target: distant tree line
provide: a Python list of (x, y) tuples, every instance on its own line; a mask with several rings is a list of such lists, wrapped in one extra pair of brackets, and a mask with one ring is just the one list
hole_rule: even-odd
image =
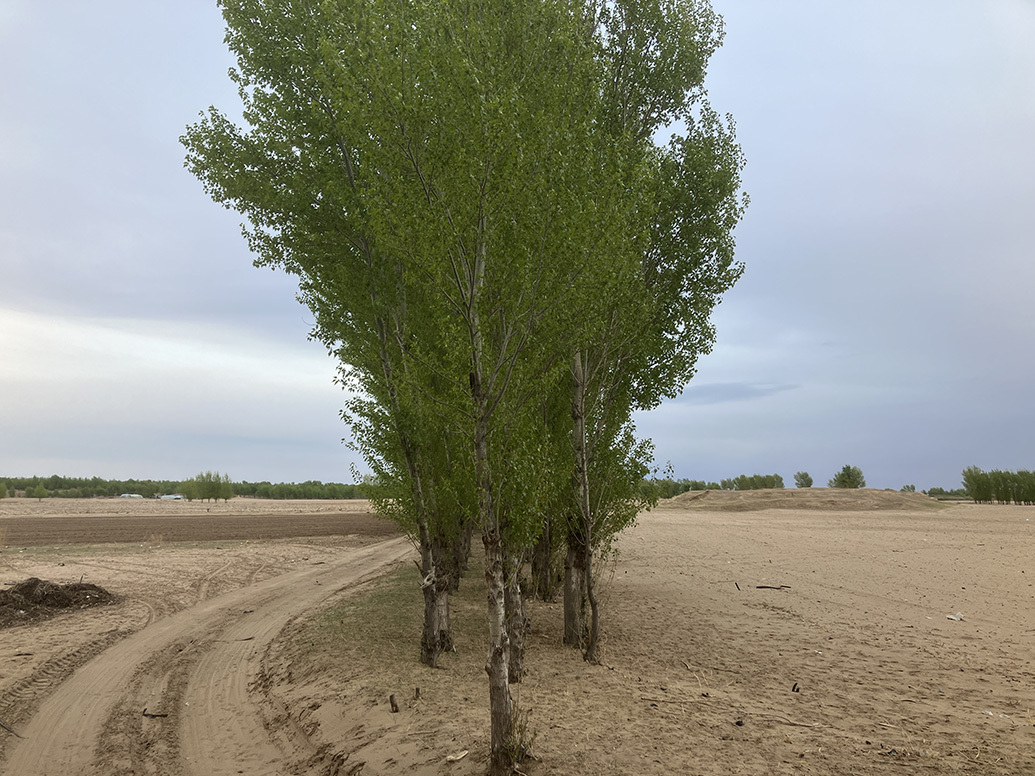
[(651, 478), (643, 481), (641, 488), (645, 494), (652, 494), (660, 499), (668, 499), (689, 491), (716, 490), (721, 489), (719, 483), (693, 480), (682, 478), (678, 479), (668, 478)]
[(783, 489), (785, 485), (781, 475), (777, 474), (764, 475), (760, 474), (748, 475), (741, 475), (734, 478), (723, 479), (719, 482), (687, 479), (657, 478), (644, 481), (643, 488), (649, 491), (658, 498), (662, 499), (671, 498), (682, 493), (692, 491), (717, 490), (734, 490)]
[(933, 487), (923, 492), (933, 498), (965, 498), (969, 497), (965, 488), (951, 489), (946, 489), (939, 487)]
[[(0, 477), (0, 498), (22, 494), (28, 497), (82, 498), (115, 497), (125, 493), (139, 494), (145, 498), (156, 498), (163, 495), (181, 494), (186, 498), (226, 498), (233, 495), (269, 499), (340, 499), (365, 498), (369, 486), (362, 484), (323, 483), (314, 479), (303, 483), (231, 482), (228, 475), (219, 475), (223, 487), (230, 485), (230, 496), (211, 496), (213, 483), (204, 481), (206, 474), (215, 475), (211, 472), (200, 474), (186, 481), (158, 480), (106, 480), (98, 477), (80, 478), (53, 475), (49, 477)], [(203, 484), (208, 495), (201, 495)], [(45, 495), (39, 496), (41, 487)]]
[(965, 493), (977, 503), (992, 503), (1030, 505), (1035, 504), (1035, 472), (1024, 470), (1015, 472), (996, 470), (985, 472), (975, 465), (965, 468), (962, 474)]
[(764, 475), (762, 474), (756, 474), (752, 475), (740, 475), (731, 479), (725, 479), (720, 482), (720, 488), (723, 490), (735, 490), (740, 491), (747, 490), (770, 489), (781, 489), (785, 487), (784, 482), (781, 475), (777, 474)]
[[(732, 478), (724, 479), (719, 482), (710, 482), (701, 480), (662, 478), (655, 478), (644, 482), (643, 489), (652, 493), (659, 499), (671, 498), (687, 491), (720, 490), (738, 491), (764, 489), (782, 489), (786, 486), (780, 474), (766, 474), (742, 475)], [(828, 488), (865, 488), (866, 484), (862, 470), (857, 466), (846, 465), (829, 480)], [(807, 471), (795, 472), (794, 479), (796, 487), (802, 489), (813, 487), (813, 478)], [(916, 488), (910, 484), (901, 488), (905, 492), (913, 492)]]
[(267, 481), (255, 483), (243, 482), (234, 484), (235, 493), (240, 496), (279, 500), (286, 499), (352, 499), (368, 497), (369, 485), (365, 483), (358, 484), (326, 483), (316, 480), (312, 480), (300, 483), (279, 483), (273, 484)]

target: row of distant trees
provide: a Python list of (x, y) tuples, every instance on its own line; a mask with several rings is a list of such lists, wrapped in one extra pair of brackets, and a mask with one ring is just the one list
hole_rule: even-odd
[[(743, 475), (715, 482), (701, 480), (664, 478), (651, 480), (646, 486), (652, 489), (658, 498), (669, 498), (688, 491), (721, 490), (737, 491), (763, 489), (781, 489), (785, 487), (783, 477), (778, 474), (761, 474)], [(866, 486), (865, 477), (859, 467), (846, 465), (828, 481), (828, 488), (862, 488)], [(796, 488), (811, 488), (814, 480), (808, 472), (800, 471), (794, 475)], [(913, 486), (905, 486), (905, 491)]]
[(994, 503), (1030, 505), (1035, 504), (1035, 472), (1024, 470), (1014, 472), (998, 470), (985, 472), (976, 466), (970, 466), (963, 470), (962, 475), (965, 494), (978, 503)]
[(138, 494), (146, 498), (156, 498), (162, 495), (180, 494), (189, 499), (225, 499), (235, 496), (274, 499), (339, 499), (366, 498), (367, 484), (324, 483), (313, 479), (302, 483), (232, 482), (229, 476), (213, 472), (203, 472), (185, 481), (159, 480), (106, 480), (98, 477), (88, 478), (77, 478), (54, 475), (47, 477), (0, 477), (0, 498), (21, 494), (30, 498), (75, 498), (116, 497), (124, 493)]
[[(23, 491), (26, 497), (42, 499), (49, 497), (49, 493), (41, 482)], [(13, 491), (9, 492), (7, 483), (0, 480), (0, 499), (15, 495), (18, 491)]]
[[(1035, 471), (1024, 470), (1014, 471), (993, 470), (986, 472), (976, 466), (969, 466), (962, 472), (963, 488), (949, 490), (935, 486), (924, 492), (929, 496), (947, 498), (971, 498), (977, 503), (994, 503), (1028, 505), (1035, 505)], [(784, 484), (780, 475), (741, 475), (732, 479), (725, 479), (718, 483), (686, 479), (654, 479), (646, 486), (653, 489), (658, 498), (670, 498), (686, 491), (717, 490), (746, 490), (762, 488), (783, 488)], [(865, 488), (866, 482), (862, 470), (857, 466), (846, 465), (827, 482), (828, 488)], [(795, 486), (800, 489), (813, 487), (813, 479), (808, 472), (800, 471), (794, 475)], [(901, 487), (902, 492), (916, 492), (915, 485), (908, 484)]]
[(644, 482), (644, 488), (660, 499), (670, 498), (688, 491), (721, 490), (747, 490), (767, 488), (781, 488), (785, 487), (782, 477), (777, 474), (767, 475), (756, 474), (752, 475), (740, 475), (734, 478), (724, 479), (719, 482), (687, 479), (657, 478)]
[(276, 500), (291, 499), (345, 499), (368, 498), (370, 487), (368, 483), (353, 484), (333, 483), (325, 483), (315, 480), (298, 483), (271, 483), (267, 481), (255, 483), (234, 483), (236, 495)]

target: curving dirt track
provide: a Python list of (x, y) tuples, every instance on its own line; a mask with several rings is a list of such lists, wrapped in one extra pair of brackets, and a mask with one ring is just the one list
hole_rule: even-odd
[(20, 734), (24, 737), (12, 751), (3, 772), (25, 776), (138, 773), (217, 775), (242, 773), (273, 776), (286, 772), (285, 762), (309, 759), (304, 736), (275, 746), (264, 727), (262, 710), (247, 691), (267, 645), (294, 617), (346, 588), (362, 583), (413, 553), (406, 539), (398, 538), (345, 552), (332, 561), (280, 575), (216, 597), (158, 621), (104, 651), (55, 690)]
[(22, 739), (0, 729), (0, 774), (180, 775), (327, 773), (320, 754), (296, 726), (283, 723), (274, 698), (253, 688), (266, 647), (294, 618), (339, 593), (351, 590), (412, 555), (412, 547), (392, 525), (371, 517), (364, 502), (234, 502), (212, 506), (91, 500), (42, 502), (6, 498), (0, 518), (0, 583), (8, 584), (33, 576), (57, 582), (87, 580), (101, 585), (120, 596), (120, 604), (64, 613), (50, 620), (0, 629), (0, 720), (21, 734)]

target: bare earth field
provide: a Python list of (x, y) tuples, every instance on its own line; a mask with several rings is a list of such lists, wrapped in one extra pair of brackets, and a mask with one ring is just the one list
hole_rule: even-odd
[[(603, 578), (604, 664), (592, 667), (560, 643), (560, 604), (532, 604), (526, 678), (519, 689), (536, 758), (520, 766), (526, 774), (1035, 774), (1035, 508), (932, 504), (926, 497), (868, 491), (841, 494), (817, 488), (794, 501), (794, 491), (678, 497), (645, 516), (620, 540), (618, 558)], [(362, 503), (232, 501), (190, 518), (177, 502), (0, 502), (0, 535), (31, 537), (21, 518), (32, 509), (43, 542), (0, 540), (0, 584), (35, 576), (57, 582), (85, 580), (120, 595), (119, 603), (0, 630), (0, 719), (25, 738), (0, 730), (0, 774), (307, 774), (474, 774), (484, 772), (488, 733), (482, 583), (475, 568), (455, 605), (457, 649), (437, 671), (415, 663), (420, 613), (410, 546), (378, 522), (367, 533)], [(149, 535), (109, 539), (97, 521), (72, 544), (54, 536), (59, 517), (44, 508), (89, 521), (122, 509), (125, 521), (147, 519)], [(228, 521), (227, 528), (256, 534), (170, 542), (188, 518), (202, 533), (202, 520)], [(337, 522), (337, 534), (269, 534), (269, 523), (322, 517)], [(381, 603), (412, 599), (412, 612), (397, 617)], [(402, 712), (388, 712), (388, 693), (396, 693)]]

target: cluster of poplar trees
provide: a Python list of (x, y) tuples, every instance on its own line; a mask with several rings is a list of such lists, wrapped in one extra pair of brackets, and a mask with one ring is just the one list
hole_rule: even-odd
[(985, 472), (976, 466), (970, 466), (962, 471), (964, 490), (968, 496), (978, 503), (991, 503), (996, 502), (1006, 504), (1013, 503), (1023, 505), (1035, 505), (1035, 471), (1021, 470), (1015, 472), (996, 470)]
[(234, 487), (229, 475), (210, 471), (204, 471), (180, 484), (179, 492), (188, 502), (196, 499), (205, 501), (209, 500), (214, 501), (222, 500), (227, 501), (235, 495)]
[(651, 464), (651, 446), (635, 437), (631, 414), (679, 393), (715, 339), (708, 316), (740, 274), (731, 234), (747, 201), (740, 192), (741, 155), (732, 123), (708, 106), (703, 83), (706, 63), (722, 39), (721, 21), (703, 0), (544, 0), (465, 2), (414, 0), (222, 0), (245, 127), (213, 108), (184, 134), (188, 166), (215, 200), (244, 214), (246, 236), (259, 264), (292, 272), (315, 321), (314, 334), (337, 359), (349, 398), (343, 416), (376, 481), (376, 507), (411, 533), (419, 546), (424, 615), (420, 658), (431, 666), (450, 645), (449, 597), (467, 566), (472, 536), (483, 544), (489, 642), (490, 774), (507, 774), (522, 754), (510, 684), (521, 681), (525, 619), (519, 576), (526, 567), (542, 595), (564, 586), (565, 640), (581, 647), (587, 660), (597, 660), (600, 617), (593, 564), (650, 500), (641, 486)]

